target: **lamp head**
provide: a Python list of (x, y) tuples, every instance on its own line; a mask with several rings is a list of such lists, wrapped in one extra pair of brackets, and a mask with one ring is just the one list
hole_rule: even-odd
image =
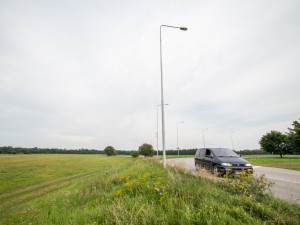
[(187, 28), (185, 27), (180, 27), (180, 30), (187, 31)]

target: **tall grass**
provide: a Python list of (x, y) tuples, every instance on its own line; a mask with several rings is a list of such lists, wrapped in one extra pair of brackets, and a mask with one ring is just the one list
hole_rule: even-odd
[(300, 224), (300, 210), (298, 206), (288, 204), (267, 194), (261, 195), (252, 194), (248, 196), (240, 192), (236, 192), (212, 180), (206, 179), (189, 174), (179, 168), (175, 169), (171, 168), (163, 169), (161, 165), (152, 159), (138, 159), (119, 168), (115, 167), (88, 178), (79, 181), (54, 193), (36, 199), (11, 209), (9, 215), (3, 215), (0, 223), (7, 224), (125, 224), (273, 224)]

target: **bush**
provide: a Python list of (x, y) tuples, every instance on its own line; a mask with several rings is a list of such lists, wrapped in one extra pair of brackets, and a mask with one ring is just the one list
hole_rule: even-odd
[(117, 155), (117, 153), (115, 149), (111, 146), (107, 146), (104, 150), (104, 151), (107, 155), (108, 156), (113, 156)]
[(139, 152), (140, 154), (145, 156), (145, 157), (149, 156), (152, 157), (154, 153), (153, 146), (150, 144), (145, 143), (139, 147)]
[(131, 154), (131, 156), (135, 158), (139, 157), (139, 152), (137, 151), (133, 151)]
[(221, 186), (225, 187), (230, 191), (234, 193), (239, 193), (248, 196), (255, 194), (259, 195), (263, 195), (268, 192), (269, 192), (271, 187), (276, 183), (272, 182), (267, 179), (264, 174), (259, 176), (254, 176), (254, 174), (252, 173), (248, 173), (247, 171), (243, 171), (241, 175), (233, 177), (227, 174), (222, 178), (219, 178), (218, 181), (221, 185)]

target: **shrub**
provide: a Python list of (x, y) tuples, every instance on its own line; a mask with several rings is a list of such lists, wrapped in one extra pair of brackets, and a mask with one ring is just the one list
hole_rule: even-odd
[(145, 143), (139, 147), (139, 152), (140, 154), (145, 156), (145, 157), (149, 156), (152, 157), (154, 153), (153, 146), (150, 144)]
[(135, 158), (139, 157), (139, 152), (137, 151), (133, 151), (131, 154), (131, 156)]
[(108, 156), (113, 156), (117, 155), (117, 153), (115, 149), (111, 146), (107, 146), (104, 150), (104, 151), (107, 155)]
[(275, 184), (276, 183), (270, 181), (266, 178), (264, 174), (259, 176), (253, 176), (255, 175), (244, 170), (240, 176), (238, 176), (232, 177), (227, 174), (223, 178), (219, 178), (218, 181), (221, 185), (221, 186), (225, 187), (230, 191), (234, 193), (239, 193), (248, 196), (255, 194), (259, 195), (263, 195), (267, 192), (269, 191), (273, 184)]

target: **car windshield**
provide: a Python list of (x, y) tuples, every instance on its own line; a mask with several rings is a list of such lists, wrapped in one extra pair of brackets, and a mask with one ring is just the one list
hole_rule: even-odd
[(240, 157), (237, 154), (230, 149), (213, 149), (214, 154), (218, 157)]

